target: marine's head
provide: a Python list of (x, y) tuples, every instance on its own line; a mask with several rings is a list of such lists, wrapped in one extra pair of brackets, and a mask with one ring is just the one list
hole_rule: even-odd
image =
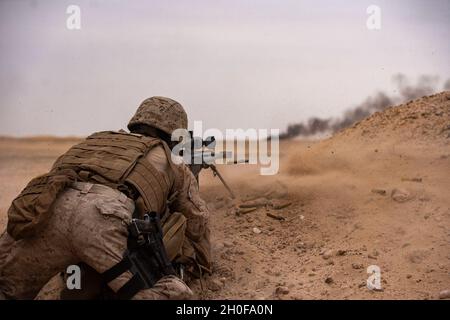
[(181, 104), (174, 100), (164, 97), (156, 96), (144, 100), (138, 108), (135, 114), (131, 119), (128, 125), (128, 129), (132, 132), (145, 134), (153, 130), (153, 132), (157, 132), (159, 136), (165, 140), (170, 138), (174, 130), (179, 129), (187, 129), (188, 123), (187, 115)]

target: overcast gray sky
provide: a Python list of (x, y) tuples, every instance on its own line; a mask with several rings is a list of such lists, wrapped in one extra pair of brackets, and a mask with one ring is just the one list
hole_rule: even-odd
[[(450, 75), (450, 1), (340, 1), (326, 0), (304, 1), (294, 0), (158, 1), (92, 0), (50, 1), (0, 0), (0, 135), (83, 135), (100, 130), (124, 128), (140, 102), (151, 95), (164, 95), (176, 99), (186, 107), (190, 121), (203, 120), (205, 128), (285, 128), (288, 123), (301, 121), (312, 116), (337, 116), (345, 109), (360, 102), (377, 90), (394, 91), (392, 76), (401, 72), (413, 80), (422, 74), (437, 75), (443, 83)], [(67, 30), (66, 25), (66, 9), (71, 3), (81, 7), (81, 30)], [(381, 30), (368, 30), (366, 8), (373, 3), (381, 8)]]

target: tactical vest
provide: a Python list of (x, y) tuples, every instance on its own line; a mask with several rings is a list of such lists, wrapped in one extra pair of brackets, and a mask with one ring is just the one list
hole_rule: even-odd
[[(142, 198), (146, 211), (154, 211), (160, 214), (164, 213), (168, 197), (176, 181), (178, 175), (174, 171), (174, 166), (171, 160), (170, 151), (167, 146), (159, 139), (142, 135), (119, 132), (106, 131), (92, 134), (82, 142), (72, 147), (55, 162), (52, 172), (68, 169), (74, 170), (83, 181), (104, 184), (129, 194), (130, 186), (136, 190)], [(171, 169), (166, 172), (159, 171), (145, 158), (149, 151), (159, 145), (164, 147)]]
[[(157, 138), (123, 132), (106, 132), (94, 133), (82, 142), (74, 146), (57, 159), (50, 172), (32, 179), (17, 197), (13, 201), (8, 210), (8, 218), (7, 231), (16, 240), (35, 236), (46, 224), (52, 213), (51, 207), (61, 192), (75, 181), (89, 182), (103, 184), (119, 190), (135, 200), (136, 210), (139, 216), (144, 213), (153, 211), (162, 216), (166, 213), (168, 198), (172, 199), (183, 182), (177, 166), (171, 161), (171, 152), (167, 145)], [(145, 158), (150, 150), (159, 145), (164, 148), (170, 168), (167, 172), (160, 172)]]

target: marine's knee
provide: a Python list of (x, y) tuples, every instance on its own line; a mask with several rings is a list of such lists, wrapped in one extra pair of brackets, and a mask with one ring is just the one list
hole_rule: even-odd
[(179, 278), (173, 275), (169, 275), (162, 278), (150, 289), (143, 290), (136, 294), (133, 299), (139, 299), (162, 300), (188, 300), (193, 298), (193, 293), (189, 287)]

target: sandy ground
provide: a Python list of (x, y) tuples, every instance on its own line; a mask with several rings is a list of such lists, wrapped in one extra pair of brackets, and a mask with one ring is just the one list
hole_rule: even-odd
[[(258, 167), (253, 165), (218, 166), (238, 196), (238, 200), (232, 201), (218, 179), (208, 171), (202, 173), (200, 180), (201, 192), (211, 211), (214, 263), (214, 275), (203, 280), (202, 287), (198, 281), (192, 285), (200, 298), (215, 299), (438, 299), (441, 292), (450, 288), (450, 93), (444, 92), (378, 113), (328, 139), (316, 142), (300, 140), (282, 142), (280, 146), (280, 174), (273, 176), (260, 176)], [(61, 139), (49, 138), (21, 139), (1, 138), (0, 143), (0, 225), (6, 225), (6, 212), (10, 202), (31, 178), (46, 171), (58, 155), (75, 143), (77, 139)], [(381, 290), (369, 290), (366, 285), (367, 267), (377, 265), (381, 272)], [(252, 207), (257, 209), (246, 213), (247, 207)]]

